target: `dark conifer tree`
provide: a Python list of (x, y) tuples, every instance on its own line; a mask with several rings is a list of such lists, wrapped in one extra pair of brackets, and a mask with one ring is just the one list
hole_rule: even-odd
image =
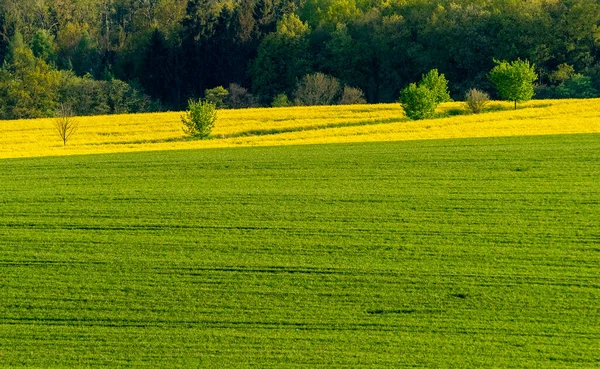
[(216, 20), (215, 11), (215, 2), (212, 0), (188, 0), (185, 17), (182, 21), (182, 42), (184, 66), (187, 83), (186, 93), (192, 97), (200, 97), (205, 89), (211, 87), (207, 82), (210, 74), (208, 68), (212, 58), (208, 54), (207, 45), (209, 40), (214, 33)]
[(149, 95), (166, 103), (169, 93), (169, 88), (170, 82), (168, 76), (167, 69), (169, 66), (169, 55), (170, 51), (163, 33), (156, 27), (151, 36), (143, 57), (141, 81), (145, 90)]

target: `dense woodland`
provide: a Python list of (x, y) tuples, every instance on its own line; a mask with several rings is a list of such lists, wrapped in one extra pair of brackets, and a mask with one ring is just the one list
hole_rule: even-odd
[(487, 75), (496, 60), (527, 59), (535, 64), (539, 78), (536, 97), (596, 97), (600, 88), (600, 0), (434, 0), (240, 0), (236, 1), (194, 0), (0, 0), (0, 58), (4, 61), (0, 70), (0, 119), (52, 116), (59, 103), (70, 104), (79, 115), (183, 109), (190, 98), (203, 97), (206, 89), (223, 86), (247, 105), (270, 105), (276, 96), (284, 93), (292, 98), (297, 83), (306, 74), (320, 72), (336, 77), (343, 84), (361, 89), (369, 103), (397, 101), (401, 89), (434, 67), (446, 75), (453, 99), (461, 99), (469, 88), (475, 87), (493, 93)]

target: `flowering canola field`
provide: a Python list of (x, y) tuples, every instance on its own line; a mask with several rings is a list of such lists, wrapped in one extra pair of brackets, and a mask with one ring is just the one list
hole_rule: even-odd
[(582, 133), (600, 133), (600, 99), (579, 100), (539, 100), (521, 104), (518, 110), (511, 110), (511, 103), (497, 102), (490, 104), (489, 112), (478, 115), (466, 114), (463, 103), (457, 102), (442, 104), (438, 112), (446, 117), (419, 121), (410, 121), (405, 117), (399, 104), (244, 109), (238, 110), (220, 110), (211, 140), (188, 140), (183, 133), (179, 112), (83, 117), (77, 117), (78, 130), (65, 147), (55, 131), (53, 119), (0, 121), (0, 158), (52, 156), (139, 151), (168, 150), (250, 146), (265, 146), (359, 142), (481, 137), (519, 136)]

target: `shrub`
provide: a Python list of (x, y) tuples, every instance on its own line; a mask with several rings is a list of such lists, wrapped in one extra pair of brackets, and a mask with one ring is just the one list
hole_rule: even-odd
[(247, 89), (237, 84), (232, 83), (227, 90), (228, 91), (228, 95), (226, 99), (227, 105), (231, 108), (237, 109), (242, 108), (247, 108), (257, 106), (256, 100), (253, 95), (249, 93)]
[(411, 119), (423, 119), (433, 117), (436, 107), (442, 102), (450, 101), (450, 97), (448, 91), (447, 81), (444, 75), (438, 73), (437, 68), (422, 76), (421, 80), (418, 84), (413, 83), (401, 91), (400, 102), (407, 116)]
[(217, 108), (222, 108), (226, 107), (224, 100), (228, 97), (229, 93), (226, 89), (220, 86), (214, 88), (205, 90), (205, 99), (209, 102), (213, 103)]
[(592, 79), (590, 77), (579, 74), (575, 74), (566, 80), (558, 86), (555, 87), (555, 96), (558, 98), (593, 98), (598, 97), (599, 92), (594, 88)]
[(417, 120), (418, 119), (423, 119), (432, 117), (438, 104), (434, 93), (426, 87), (417, 85), (416, 83), (413, 83), (401, 91), (400, 101), (406, 115), (411, 119)]
[(439, 74), (437, 69), (433, 69), (426, 74), (422, 76), (419, 86), (423, 86), (431, 91), (436, 102), (438, 104), (445, 102), (451, 101), (451, 99), (448, 90), (448, 82), (443, 74)]
[(341, 97), (339, 104), (343, 105), (364, 104), (366, 103), (363, 92), (358, 88), (350, 87), (345, 85)]
[(332, 105), (338, 100), (341, 92), (341, 86), (339, 82), (336, 78), (320, 73), (315, 73), (304, 76), (302, 80), (298, 83), (294, 94), (296, 105), (314, 106), (315, 105)]
[(280, 94), (276, 96), (272, 103), (272, 107), (287, 107), (291, 105), (291, 103), (288, 98), (286, 94)]
[(100, 81), (94, 80), (90, 74), (80, 78), (70, 71), (60, 71), (60, 82), (58, 92), (58, 98), (59, 102), (72, 106), (73, 114), (77, 116), (100, 115), (122, 113), (135, 113), (156, 110), (156, 103), (131, 85), (116, 79), (109, 81)]
[(489, 102), (489, 95), (484, 92), (474, 88), (472, 88), (466, 93), (465, 97), (465, 101), (469, 109), (475, 114), (481, 113), (483, 109)]
[(209, 137), (217, 118), (216, 105), (212, 102), (205, 100), (193, 101), (195, 100), (188, 100), (188, 111), (180, 117), (184, 126), (183, 130), (185, 133), (193, 137), (197, 137), (203, 139)]

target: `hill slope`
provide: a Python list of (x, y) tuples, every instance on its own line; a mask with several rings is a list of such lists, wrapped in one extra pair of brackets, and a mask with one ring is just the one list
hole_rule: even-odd
[(522, 105), (520, 110), (512, 111), (510, 103), (493, 103), (490, 108), (495, 111), (479, 115), (453, 115), (465, 113), (462, 103), (442, 104), (439, 113), (450, 117), (420, 121), (410, 121), (405, 118), (399, 104), (320, 107), (308, 107), (232, 110), (220, 111), (213, 139), (204, 141), (189, 141), (184, 137), (179, 113), (168, 113), (91, 117), (78, 118), (79, 129), (65, 148), (53, 129), (53, 119), (10, 121), (0, 121), (0, 158), (46, 156), (158, 150), (169, 150), (216, 147), (267, 146), (347, 142), (362, 142), (449, 138), (513, 136), (600, 132), (600, 99), (581, 100), (553, 100), (533, 101)]
[(0, 202), (0, 366), (17, 367), (93, 366), (282, 368), (289, 367), (480, 367), (579, 368), (600, 366), (598, 316), (600, 296), (600, 211), (600, 141), (597, 134), (528, 137), (182, 151), (2, 160)]

